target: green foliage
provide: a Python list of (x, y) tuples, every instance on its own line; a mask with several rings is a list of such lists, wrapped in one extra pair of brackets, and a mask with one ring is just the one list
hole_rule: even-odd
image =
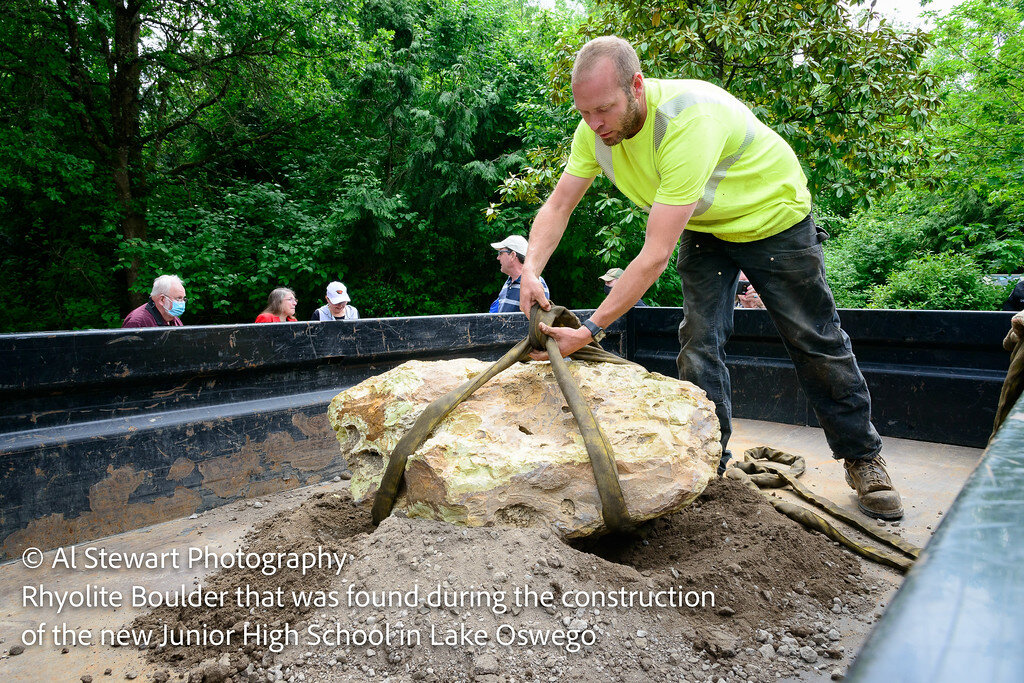
[[(30, 331), (54, 329), (76, 329), (120, 324), (120, 311), (110, 309), (108, 293), (117, 287), (110, 265), (116, 245), (112, 192), (98, 173), (96, 152), (78, 139), (64, 137), (63, 132), (74, 126), (74, 113), (65, 92), (49, 91), (24, 79), (0, 79), (0, 259), (0, 289), (12, 293), (0, 331)], [(26, 70), (47, 68), (54, 56), (41, 39), (36, 50), (30, 47), (41, 35), (17, 22), (18, 13), (0, 15), (0, 29), (24, 29), (24, 33), (10, 36), (10, 43), (24, 49), (27, 60), (18, 67)]]
[(927, 63), (936, 76), (943, 105), (920, 138), (930, 152), (918, 176), (890, 197), (876, 203), (869, 210), (850, 219), (852, 234), (826, 249), (830, 277), (838, 301), (847, 306), (961, 308), (998, 309), (1006, 294), (983, 284), (982, 273), (1019, 272), (1024, 261), (1024, 210), (1024, 127), (1021, 120), (1024, 109), (1024, 13), (1019, 2), (1008, 0), (968, 0), (937, 21), (934, 48)]
[(982, 271), (969, 255), (945, 252), (940, 254), (929, 254), (921, 258), (911, 260), (890, 275), (886, 283), (871, 289), (869, 308), (890, 309), (971, 310), (997, 310), (1007, 295), (1006, 288), (984, 283)]
[(825, 243), (826, 271), (838, 306), (853, 308), (927, 308), (953, 310), (997, 310), (1007, 294), (984, 283), (984, 273), (993, 271), (989, 265), (993, 251), (1019, 253), (1020, 241), (993, 242), (985, 226), (975, 222), (964, 232), (954, 229), (938, 230), (937, 225), (945, 221), (957, 222), (964, 214), (950, 214), (936, 209), (937, 201), (931, 206), (922, 207), (920, 198), (912, 189), (904, 188), (869, 209), (839, 223), (843, 227), (840, 236)]
[(904, 192), (906, 210), (919, 216), (922, 229), (923, 247), (935, 252), (969, 252), (978, 263), (984, 265), (988, 272), (1016, 272), (1024, 261), (1024, 234), (1018, 229), (1019, 225), (1009, 221), (1007, 214), (1010, 207), (994, 203), (985, 195), (971, 188), (944, 187), (941, 194), (919, 192)]
[(215, 205), (182, 209), (153, 208), (149, 214), (152, 233), (160, 237), (132, 243), (122, 257), (136, 256), (148, 266), (141, 290), (148, 295), (146, 284), (160, 272), (174, 272), (183, 278), (189, 291), (188, 317), (190, 322), (225, 320), (251, 322), (264, 307), (267, 295), (275, 287), (288, 286), (303, 294), (321, 289), (334, 275), (323, 272), (322, 258), (329, 246), (329, 234), (322, 229), (311, 205), (288, 196), (279, 186), (267, 183), (240, 184), (226, 191)]
[[(488, 207), (488, 219), (499, 217), (514, 203), (531, 204), (541, 201), (552, 189), (568, 157), (568, 143), (580, 117), (572, 110), (569, 76), (575, 51), (590, 37), (613, 34), (629, 39), (637, 49), (646, 75), (665, 78), (699, 78), (719, 84), (748, 103), (756, 114), (791, 143), (806, 168), (819, 216), (838, 226), (852, 207), (866, 207), (869, 198), (885, 192), (904, 175), (920, 170), (921, 139), (913, 133), (924, 125), (936, 105), (932, 77), (921, 67), (928, 36), (920, 32), (900, 32), (869, 11), (856, 22), (839, 0), (801, 4), (746, 0), (691, 3), (670, 7), (641, 0), (604, 0), (596, 3), (596, 12), (575, 29), (564, 31), (549, 69), (551, 84), (548, 101), (529, 103), (522, 137), (534, 145), (519, 172), (506, 178), (498, 193), (501, 201)], [(598, 242), (590, 252), (606, 265), (625, 265), (642, 246), (644, 218), (600, 178), (576, 209), (561, 248), (583, 251), (576, 242)], [(647, 296), (661, 305), (681, 304), (675, 274), (670, 267)], [(852, 253), (839, 269), (852, 284), (865, 279)]]
[[(495, 184), (522, 161), (519, 104), (538, 99), (547, 54), (560, 26), (559, 19), (511, 0), (374, 0), (340, 5), (316, 0), (235, 0), (201, 6), (160, 0), (130, 6), (142, 29), (138, 41), (114, 33), (110, 7), (73, 0), (49, 12), (33, 0), (18, 0), (0, 20), (0, 166), (0, 242), (4, 247), (0, 284), (33, 290), (37, 301), (19, 305), (3, 323), (6, 330), (118, 325), (128, 306), (128, 294), (144, 298), (154, 275), (171, 271), (185, 278), (190, 300), (186, 323), (251, 322), (273, 286), (292, 286), (300, 296), (300, 317), (317, 305), (327, 281), (344, 278), (363, 316), (484, 311), (503, 281), (487, 243), (529, 225), (525, 214), (507, 225), (487, 225), (483, 213)], [(129, 78), (110, 79), (106, 53), (129, 60), (115, 67)], [(111, 49), (115, 39), (127, 38), (126, 52)], [(110, 151), (122, 143), (129, 152), (124, 159)]]
[(491, 188), (519, 159), (520, 142), (513, 134), (519, 124), (518, 103), (533, 96), (543, 70), (536, 29), (543, 22), (535, 10), (525, 10), (517, 3), (492, 0), (469, 3), (440, 0), (415, 4), (378, 0), (365, 16), (368, 43), (360, 76), (343, 89), (337, 117), (340, 132), (326, 139), (297, 139), (305, 148), (295, 154), (295, 165), (304, 168), (301, 191), (311, 193), (321, 205), (330, 207), (330, 222), (337, 236), (334, 250), (324, 254), (323, 263), (348, 277), (354, 289), (368, 292), (367, 301), (354, 301), (363, 313), (382, 315), (485, 311), (503, 281), (488, 244), (512, 232), (524, 232), (525, 217), (488, 227), (483, 214)]
[(1016, 0), (966, 0), (938, 21), (935, 49), (929, 61), (941, 81), (941, 91), (945, 106), (936, 124), (932, 154), (945, 162), (936, 171), (937, 180), (956, 182), (983, 195), (992, 204), (1005, 206), (1010, 220), (1020, 223), (1024, 213), (1024, 125), (1024, 8)]
[[(871, 288), (884, 283), (889, 274), (919, 254), (922, 244), (923, 230), (918, 219), (905, 214), (891, 213), (882, 218), (870, 211), (854, 215), (847, 221), (833, 219), (819, 220), (833, 236), (825, 245), (825, 263), (829, 281), (838, 307), (861, 308), (867, 305)], [(837, 225), (842, 227), (840, 231), (833, 229)]]
[(752, 0), (701, 1), (672, 6), (649, 0), (603, 0), (597, 3), (598, 13), (576, 33), (565, 35), (553, 66), (554, 92), (561, 102), (571, 102), (569, 76), (575, 51), (590, 37), (615, 34), (627, 39), (636, 47), (646, 76), (665, 78), (696, 78), (716, 83), (747, 103), (758, 117), (788, 141), (804, 164), (816, 202), (843, 210), (866, 206), (869, 197), (879, 194), (919, 168), (922, 143), (912, 132), (925, 124), (937, 104), (932, 77), (922, 66), (928, 36), (920, 31), (904, 32), (894, 28), (868, 9), (855, 20), (841, 0), (799, 3)]
[[(37, 305), (21, 307), (2, 324), (6, 330), (114, 325), (147, 291), (151, 265), (138, 259), (147, 251), (148, 230), (147, 213), (152, 196), (176, 192), (212, 161), (240, 164), (241, 153), (310, 117), (323, 90), (318, 67), (336, 62), (332, 54), (347, 55), (345, 21), (317, 0), (264, 0), (202, 4), (161, 1), (120, 5), (72, 0), (55, 4), (14, 0), (0, 17), (0, 181), (0, 240), (11, 247), (0, 256), (0, 284), (30, 289), (37, 298)], [(186, 264), (170, 264), (168, 271), (184, 270)]]
[(929, 139), (933, 161), (929, 182), (918, 201), (936, 218), (930, 234), (938, 249), (968, 249), (991, 270), (1007, 272), (1018, 270), (1024, 261), (1024, 89), (1024, 6), (1013, 0), (967, 0), (937, 22), (936, 47), (929, 61), (941, 81), (941, 92), (944, 105)]
[[(707, 78), (735, 92), (796, 148), (816, 192), (816, 216), (834, 236), (825, 248), (831, 282), (842, 305), (878, 305), (911, 267), (934, 253), (970, 254), (984, 271), (1017, 272), (1024, 261), (1021, 6), (1010, 0), (969, 0), (939, 21), (926, 72), (920, 63), (927, 36), (896, 31), (867, 11), (853, 25), (839, 0), (780, 4), (761, 0), (703, 1), (669, 7), (638, 0), (587, 2), (588, 17), (567, 2), (547, 11), (515, 0), (244, 0), (199, 4), (159, 0), (122, 6), (73, 0), (57, 4), (11, 0), (0, 19), (0, 288), (29, 293), (12, 303), (0, 331), (113, 327), (159, 272), (176, 272), (187, 281), (189, 324), (250, 322), (276, 285), (297, 290), (302, 318), (320, 303), (326, 281), (343, 278), (363, 316), (485, 311), (503, 280), (488, 244), (511, 233), (527, 234), (537, 207), (560, 176), (578, 118), (567, 96), (568, 62), (588, 36), (614, 31), (634, 41), (650, 76)], [(595, 306), (604, 298), (597, 275), (630, 261), (642, 246), (645, 217), (600, 177), (574, 213), (569, 229), (545, 273), (556, 302), (575, 307)], [(963, 279), (930, 296), (928, 306), (987, 301)], [(671, 266), (644, 298), (652, 304), (680, 305), (677, 279)], [(903, 177), (918, 180), (863, 212), (850, 212)], [(939, 266), (968, 274), (967, 264), (935, 259)], [(933, 117), (937, 96), (946, 105)]]

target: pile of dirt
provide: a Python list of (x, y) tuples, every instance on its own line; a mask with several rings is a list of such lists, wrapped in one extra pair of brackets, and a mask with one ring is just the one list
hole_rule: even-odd
[[(369, 511), (354, 504), (346, 489), (336, 493), (320, 493), (309, 498), (301, 506), (265, 522), (244, 538), (243, 551), (260, 555), (320, 548), (338, 554), (352, 556), (359, 551), (366, 536), (374, 530)], [(282, 605), (258, 606), (248, 609), (230, 603), (225, 608), (161, 607), (135, 620), (132, 628), (154, 631), (153, 643), (163, 642), (164, 627), (172, 630), (239, 631), (245, 622), (269, 626), (281, 623), (298, 623), (311, 610), (286, 601)], [(281, 590), (286, 595), (295, 590), (314, 591), (328, 589), (331, 578), (328, 572), (300, 572), (286, 569), (269, 576), (258, 567), (232, 569), (214, 573), (201, 583), (205, 591), (232, 591), (241, 586), (260, 592)], [(214, 654), (237, 652), (237, 647), (221, 647), (171, 646), (150, 651), (156, 660), (185, 667), (193, 666)], [(246, 648), (244, 654), (249, 655), (257, 648)], [(235, 657), (240, 661), (248, 661), (249, 657)]]
[(157, 648), (149, 652), (154, 664), (187, 668), (191, 680), (401, 681), (680, 680), (774, 681), (780, 676), (839, 673), (849, 662), (840, 641), (844, 615), (865, 613), (872, 607), (858, 559), (822, 536), (808, 532), (777, 512), (759, 495), (730, 480), (716, 480), (689, 509), (644, 525), (636, 534), (568, 545), (544, 528), (462, 528), (438, 522), (392, 516), (374, 530), (365, 511), (340, 492), (317, 495), (292, 512), (271, 520), (247, 538), (246, 547), (253, 552), (301, 551), (319, 546), (351, 557), (341, 574), (284, 572), (268, 577), (257, 571), (224, 571), (204, 583), (212, 589), (247, 585), (256, 590), (321, 591), (340, 602), (319, 607), (187, 608), (157, 610), (136, 621), (135, 627), (197, 629), (214, 624), (223, 629), (294, 629), (297, 643), (280, 650), (264, 643)]

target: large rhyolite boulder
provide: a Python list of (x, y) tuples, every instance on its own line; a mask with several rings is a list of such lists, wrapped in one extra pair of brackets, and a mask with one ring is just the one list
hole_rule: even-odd
[[(404, 485), (393, 508), (409, 515), (473, 526), (497, 524), (523, 526), (550, 525), (566, 537), (580, 537), (605, 530), (598, 491), (584, 442), (547, 362), (518, 363), (497, 376), (457, 407), (408, 460)], [(625, 503), (632, 518), (639, 522), (679, 510), (698, 496), (714, 475), (721, 454), (720, 431), (713, 405), (696, 386), (627, 364), (569, 362), (569, 368), (613, 448)], [(468, 380), (489, 365), (473, 359), (428, 362), (410, 361), (337, 394), (327, 412), (352, 473), (351, 492), (354, 500), (371, 504), (391, 451), (427, 404)]]

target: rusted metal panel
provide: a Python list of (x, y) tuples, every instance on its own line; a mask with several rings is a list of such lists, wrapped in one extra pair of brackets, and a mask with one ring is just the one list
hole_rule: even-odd
[(453, 354), (494, 354), (516, 334), (526, 334), (525, 318), (520, 315), (493, 316), (431, 316), (419, 318), (370, 319), (353, 322), (275, 324), (265, 328), (253, 325), (113, 330), (0, 336), (0, 352), (7, 361), (0, 369), (0, 398), (6, 405), (0, 413), (0, 432), (119, 417), (140, 412), (219, 404), (333, 387), (379, 364), (393, 364), (409, 358), (449, 357)]
[[(3, 559), (30, 545), (52, 547), (81, 541), (337, 475), (342, 471), (337, 447), (324, 418), (328, 401), (340, 390), (409, 359), (469, 357), (495, 359), (526, 334), (528, 324), (521, 314), (416, 317), (336, 322), (0, 335), (0, 537)], [(875, 422), (882, 434), (971, 446), (985, 443), (1008, 358), (999, 345), (1011, 314), (903, 311), (842, 311), (843, 320), (872, 391)], [(728, 346), (736, 416), (796, 424), (816, 424), (778, 336), (764, 311), (737, 311), (735, 336)], [(673, 377), (681, 309), (638, 308), (612, 327), (603, 346)]]

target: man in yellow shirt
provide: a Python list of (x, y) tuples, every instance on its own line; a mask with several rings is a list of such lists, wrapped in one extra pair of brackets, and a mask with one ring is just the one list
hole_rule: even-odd
[(730, 456), (726, 449), (731, 432), (731, 387), (723, 349), (733, 327), (733, 302), (741, 268), (746, 273), (777, 325), (836, 459), (844, 461), (847, 481), (857, 492), (860, 509), (872, 517), (898, 520), (904, 511), (879, 454), (882, 442), (870, 421), (870, 397), (847, 336), (843, 331), (825, 278), (821, 242), (828, 237), (811, 219), (811, 198), (799, 162), (788, 144), (727, 91), (704, 81), (645, 79), (634, 49), (623, 39), (609, 36), (592, 40), (577, 53), (572, 75), (573, 102), (583, 119), (574, 134), (570, 158), (556, 188), (535, 217), (521, 283), (520, 308), (527, 315), (533, 303), (550, 308), (538, 278), (565, 231), (571, 214), (599, 171), (604, 173), (633, 202), (649, 211), (644, 244), (600, 306), (579, 330), (542, 327), (557, 342), (564, 357), (604, 334), (603, 330), (641, 298), (667, 266), (675, 245), (679, 242), (678, 266), (684, 297), (684, 319), (680, 327), (681, 350), (677, 360), (680, 378), (697, 384), (714, 400), (722, 429), (722, 470)]

